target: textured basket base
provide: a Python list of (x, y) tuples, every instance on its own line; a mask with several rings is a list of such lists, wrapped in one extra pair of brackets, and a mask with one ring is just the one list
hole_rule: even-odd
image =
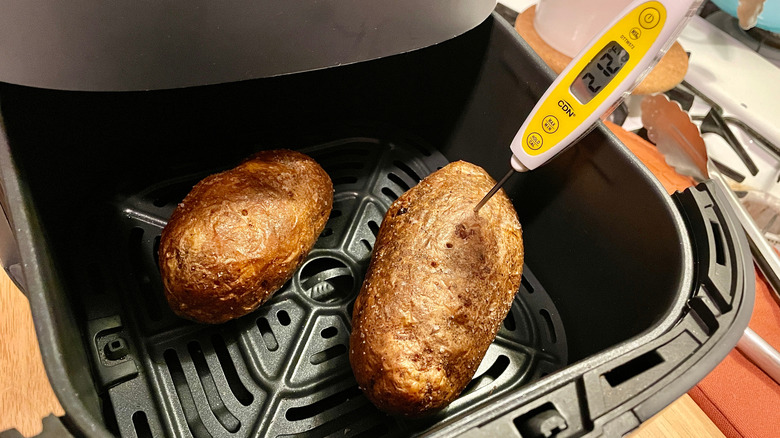
[[(441, 154), (411, 142), (392, 142), (369, 138), (350, 138), (303, 149), (325, 168), (335, 185), (334, 206), (329, 222), (300, 270), (271, 300), (250, 315), (219, 326), (200, 326), (174, 316), (165, 302), (155, 256), (161, 231), (176, 204), (205, 173), (163, 182), (116, 202), (122, 236), (129, 251), (121, 286), (125, 288), (122, 321), (109, 317), (91, 325), (90, 334), (98, 344), (96, 365), (102, 376), (112, 367), (130, 367), (126, 374), (114, 373), (103, 379), (111, 399), (103, 411), (123, 436), (167, 435), (220, 436), (372, 436), (406, 434), (419, 431), (481, 403), (487, 403), (566, 364), (566, 339), (562, 323), (552, 301), (527, 267), (513, 307), (470, 384), (451, 406), (431, 418), (413, 422), (392, 418), (378, 411), (362, 394), (354, 381), (347, 355), (352, 309), (385, 211), (398, 196), (447, 162)], [(119, 337), (130, 339), (129, 356), (112, 361), (102, 353)], [(138, 369), (133, 373), (133, 358)]]

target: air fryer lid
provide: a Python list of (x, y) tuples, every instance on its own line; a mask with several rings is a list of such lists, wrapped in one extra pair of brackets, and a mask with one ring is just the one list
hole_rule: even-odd
[(66, 2), (17, 0), (5, 3), (0, 18), (0, 81), (43, 88), (90, 91), (118, 91), (174, 88), (245, 80), (323, 68), (393, 55), (436, 44), (466, 32), (484, 20), (495, 6), (495, 0), (443, 0), (429, 1), (407, 0), (239, 0), (219, 2), (205, 0), (100, 2), (76, 0)]

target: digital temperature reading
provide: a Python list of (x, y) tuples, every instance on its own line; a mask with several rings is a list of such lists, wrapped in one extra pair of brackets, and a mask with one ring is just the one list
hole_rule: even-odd
[(521, 172), (535, 169), (575, 143), (587, 133), (600, 118), (605, 118), (634, 88), (649, 70), (671, 45), (688, 19), (695, 14), (702, 0), (626, 0), (630, 4), (582, 49), (554, 81), (539, 100), (518, 131), (511, 144), (513, 169)]
[(608, 44), (595, 56), (591, 62), (587, 64), (571, 85), (570, 90), (573, 95), (583, 104), (587, 104), (605, 87), (612, 81), (617, 74), (628, 62), (629, 58), (629, 54), (621, 45), (614, 41)]

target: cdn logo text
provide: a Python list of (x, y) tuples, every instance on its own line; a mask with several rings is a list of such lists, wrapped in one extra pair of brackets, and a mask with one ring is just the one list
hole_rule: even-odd
[(566, 101), (562, 99), (558, 101), (558, 105), (563, 111), (566, 114), (570, 117), (574, 117), (575, 115), (570, 104)]

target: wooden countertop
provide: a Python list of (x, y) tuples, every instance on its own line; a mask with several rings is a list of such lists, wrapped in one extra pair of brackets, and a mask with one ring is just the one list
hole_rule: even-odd
[[(21, 294), (2, 269), (0, 269), (0, 431), (15, 427), (25, 436), (33, 436), (41, 432), (41, 419), (51, 413), (59, 416), (63, 415), (63, 411), (50, 386), (43, 367), (27, 299)], [(628, 436), (632, 438), (666, 438), (670, 437), (691, 438), (723, 437), (724, 436), (687, 394), (686, 394)]]
[(3, 269), (0, 269), (0, 431), (16, 427), (24, 436), (31, 436), (40, 433), (42, 426), (41, 419), (51, 413), (61, 416), (64, 412), (53, 392), (45, 373), (27, 299), (14, 285)]

